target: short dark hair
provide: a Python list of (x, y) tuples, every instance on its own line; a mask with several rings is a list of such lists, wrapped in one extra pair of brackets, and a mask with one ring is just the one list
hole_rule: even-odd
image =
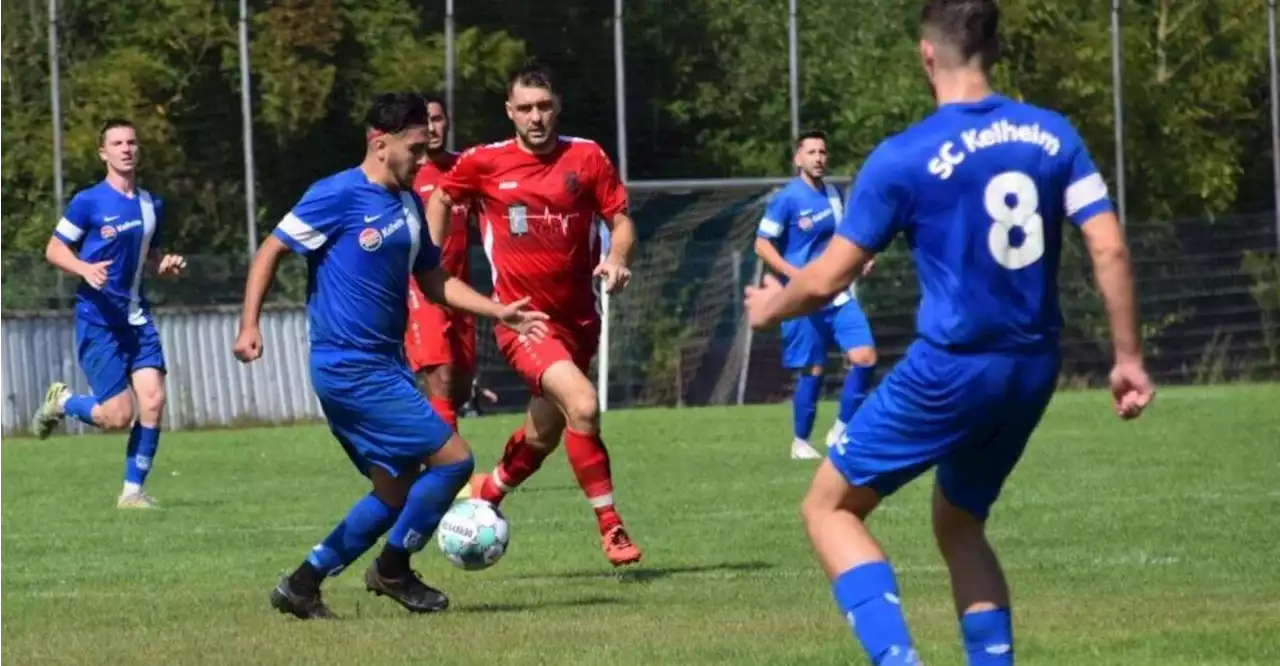
[(424, 108), (431, 104), (438, 104), (441, 108), (447, 119), (448, 116), (448, 109), (444, 100), (439, 96), (434, 93), (427, 92), (419, 93), (419, 94), (423, 101)]
[(113, 117), (107, 119), (102, 126), (98, 135), (98, 143), (99, 147), (105, 146), (105, 138), (109, 130), (117, 128), (123, 128), (136, 129), (132, 122), (127, 119), (119, 117)]
[(414, 125), (426, 125), (428, 116), (425, 102), (421, 94), (414, 92), (382, 93), (375, 98), (366, 114), (365, 123), (368, 129), (389, 134), (397, 134)]
[(998, 30), (999, 10), (996, 0), (927, 0), (923, 8), (921, 18), (923, 36), (930, 41), (940, 44), (954, 51), (961, 64), (969, 63), (976, 57), (983, 69), (989, 69), (1000, 56), (1000, 42)]
[(559, 95), (558, 81), (555, 73), (548, 64), (532, 59), (509, 75), (506, 88), (508, 98), (512, 94), (514, 87), (518, 85), (545, 89), (553, 95)]
[(823, 130), (817, 129), (810, 129), (799, 134), (794, 143), (794, 150), (799, 150), (806, 140), (813, 139), (817, 139), (821, 140), (825, 143), (828, 143), (827, 135)]

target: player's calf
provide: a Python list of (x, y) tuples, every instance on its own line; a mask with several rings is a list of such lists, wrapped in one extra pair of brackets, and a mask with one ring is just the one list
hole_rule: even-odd
[(524, 483), (540, 468), (547, 456), (557, 448), (565, 426), (564, 417), (558, 406), (545, 398), (535, 397), (530, 401), (524, 424), (513, 432), (506, 443), (502, 458), (490, 473), (474, 477), (467, 496), (488, 501), (496, 505), (501, 503), (506, 496)]
[(571, 362), (563, 361), (553, 365), (543, 376), (543, 387), (564, 413), (566, 453), (576, 478), (596, 515), (604, 552), (615, 567), (640, 561), (641, 551), (631, 538), (615, 506), (610, 456), (599, 432), (599, 416), (598, 397), (595, 388), (578, 367)]
[(793, 441), (791, 447), (791, 458), (797, 460), (814, 460), (822, 458), (820, 454), (809, 442), (815, 420), (824, 377), (824, 368), (819, 364), (801, 371), (797, 376), (793, 396)]
[(385, 548), (365, 573), (365, 582), (368, 590), (382, 596), (388, 596), (411, 612), (419, 613), (442, 611), (448, 608), (449, 599), (444, 593), (424, 583), (411, 569), (410, 558), (428, 542), (460, 489), (466, 484), (474, 468), (474, 459), (466, 443), (455, 434), (443, 448), (427, 460), (428, 468), (412, 484), (408, 491), (402, 511), (388, 533)]
[(118, 503), (119, 508), (154, 508), (158, 505), (153, 498), (144, 492), (143, 488), (154, 462), (160, 442), (160, 423), (166, 402), (163, 375), (155, 368), (143, 368), (133, 373), (132, 384), (138, 407), (138, 418), (133, 423), (126, 451), (126, 463), (124, 484)]
[(933, 524), (935, 539), (949, 571), (961, 632), (970, 664), (974, 666), (995, 666), (1014, 663), (1012, 620), (1008, 586), (997, 557), (986, 536), (985, 521), (948, 501), (940, 487), (935, 487), (933, 505)]
[(864, 526), (863, 521), (879, 503), (879, 496), (871, 488), (851, 486), (828, 459), (819, 469), (801, 507), (801, 512), (815, 552), (832, 582), (832, 593), (842, 613), (873, 664), (880, 666), (914, 665), (919, 663), (901, 606), (900, 595), (894, 572), (883, 552)]
[(841, 392), (838, 416), (827, 435), (826, 442), (828, 448), (834, 447), (844, 437), (849, 423), (868, 395), (874, 378), (875, 365), (878, 359), (875, 348), (870, 346), (861, 346), (849, 350), (845, 356), (849, 366)]

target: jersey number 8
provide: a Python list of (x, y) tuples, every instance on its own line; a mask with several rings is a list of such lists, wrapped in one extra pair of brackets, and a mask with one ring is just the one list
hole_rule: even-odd
[[(984, 199), (985, 208), (994, 223), (990, 228), (988, 236), (988, 247), (995, 261), (1006, 269), (1017, 270), (1032, 265), (1044, 255), (1045, 249), (1043, 219), (1039, 212), (1039, 196), (1035, 182), (1026, 174), (1010, 170), (993, 177), (985, 188)], [(1022, 241), (1015, 246), (1012, 238), (1015, 228)]]

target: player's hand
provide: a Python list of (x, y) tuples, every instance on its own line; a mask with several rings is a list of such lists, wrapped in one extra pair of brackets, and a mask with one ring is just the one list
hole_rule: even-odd
[(610, 262), (607, 260), (602, 260), (597, 266), (593, 272), (593, 276), (599, 277), (603, 276), (605, 290), (609, 293), (619, 292), (625, 289), (629, 283), (631, 276), (631, 272), (629, 268)]
[(522, 309), (532, 300), (528, 296), (503, 306), (497, 317), (503, 324), (519, 333), (536, 341), (541, 341), (547, 333), (546, 321), (549, 316), (542, 312)]
[(86, 263), (81, 273), (81, 277), (94, 289), (101, 290), (108, 280), (108, 273), (107, 269), (113, 262), (109, 260), (95, 263)]
[(242, 328), (234, 345), (234, 353), (237, 359), (246, 364), (254, 361), (261, 357), (263, 352), (263, 343), (260, 330), (257, 326), (249, 328)]
[(187, 264), (185, 259), (182, 255), (172, 254), (165, 254), (159, 262), (157, 269), (157, 275), (162, 276), (171, 276), (176, 277), (181, 275), (185, 270)]
[(1156, 392), (1155, 387), (1140, 361), (1117, 362), (1110, 374), (1110, 382), (1115, 410), (1119, 417), (1126, 420), (1137, 418), (1153, 400)]
[(760, 329), (765, 328), (772, 324), (766, 316), (766, 309), (768, 302), (777, 297), (782, 292), (783, 287), (780, 281), (772, 275), (766, 274), (763, 279), (762, 285), (758, 287), (750, 285), (745, 288), (745, 308), (749, 324), (754, 328)]

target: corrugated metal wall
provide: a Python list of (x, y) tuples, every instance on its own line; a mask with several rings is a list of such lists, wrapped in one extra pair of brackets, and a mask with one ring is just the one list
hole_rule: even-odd
[[(156, 318), (169, 371), (167, 381), (168, 402), (163, 425), (166, 430), (200, 427), (277, 423), (323, 418), (309, 381), (306, 313), (302, 307), (270, 309), (263, 313), (264, 356), (248, 367), (236, 360), (231, 351), (238, 328), (238, 308), (213, 308), (194, 310), (157, 311)], [(0, 336), (3, 340), (3, 373), (0, 377), (3, 393), (3, 433), (25, 431), (50, 382), (60, 379), (69, 383), (77, 393), (89, 391), (75, 356), (73, 316), (68, 313), (43, 316), (3, 316)], [(84, 427), (68, 418), (67, 432), (81, 432)]]

